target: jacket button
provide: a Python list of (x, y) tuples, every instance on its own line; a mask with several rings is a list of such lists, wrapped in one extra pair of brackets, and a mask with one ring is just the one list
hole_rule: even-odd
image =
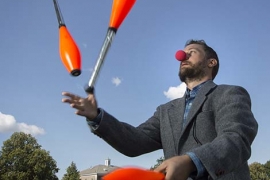
[(216, 176), (220, 176), (224, 174), (226, 172), (223, 170), (218, 170), (217, 172), (216, 170), (216, 174), (215, 172)]

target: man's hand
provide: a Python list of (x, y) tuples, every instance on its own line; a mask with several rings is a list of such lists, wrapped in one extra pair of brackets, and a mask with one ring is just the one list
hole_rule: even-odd
[(165, 173), (166, 174), (165, 179), (166, 180), (187, 180), (189, 176), (192, 172), (196, 171), (196, 167), (191, 159), (188, 155), (184, 155), (180, 156), (176, 156), (166, 160), (153, 171)]
[(87, 94), (89, 95), (85, 98), (83, 98), (81, 97), (68, 92), (63, 92), (62, 95), (67, 97), (62, 99), (62, 102), (67, 103), (69, 103), (71, 107), (77, 109), (76, 114), (81, 116), (85, 116), (87, 119), (91, 120), (95, 118), (98, 114), (97, 109), (97, 103), (95, 98), (93, 94)]

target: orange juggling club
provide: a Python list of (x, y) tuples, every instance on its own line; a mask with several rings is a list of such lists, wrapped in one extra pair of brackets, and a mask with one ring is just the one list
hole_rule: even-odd
[(56, 13), (59, 25), (59, 51), (62, 62), (68, 71), (72, 76), (79, 76), (81, 73), (81, 57), (79, 49), (71, 35), (68, 30), (64, 22), (57, 0), (53, 0)]
[(113, 28), (118, 29), (129, 12), (133, 6), (135, 2), (135, 0), (114, 0), (113, 3), (112, 7), (110, 20), (109, 27)]
[(88, 85), (84, 90), (88, 93), (93, 93), (96, 80), (102, 65), (105, 59), (107, 53), (110, 47), (114, 37), (118, 29), (125, 18), (130, 11), (134, 4), (136, 0), (113, 0), (110, 21), (107, 33), (102, 47), (95, 66), (90, 79)]
[(164, 180), (165, 178), (164, 174), (161, 173), (148, 170), (146, 170), (138, 168), (122, 168), (115, 170), (108, 174), (103, 177), (102, 180)]

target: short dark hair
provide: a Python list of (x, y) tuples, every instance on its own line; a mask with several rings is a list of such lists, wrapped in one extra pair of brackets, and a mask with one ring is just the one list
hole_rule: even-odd
[(218, 72), (219, 68), (219, 61), (217, 53), (209, 46), (208, 46), (204, 40), (197, 40), (191, 39), (186, 42), (185, 47), (191, 44), (197, 44), (202, 45), (204, 50), (206, 54), (206, 59), (208, 59), (213, 58), (217, 60), (217, 65), (213, 67), (212, 74), (212, 78), (213, 80), (216, 76)]

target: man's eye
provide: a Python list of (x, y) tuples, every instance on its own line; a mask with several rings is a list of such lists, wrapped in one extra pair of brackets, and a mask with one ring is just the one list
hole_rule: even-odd
[(195, 53), (195, 51), (190, 51), (189, 54), (191, 54)]

